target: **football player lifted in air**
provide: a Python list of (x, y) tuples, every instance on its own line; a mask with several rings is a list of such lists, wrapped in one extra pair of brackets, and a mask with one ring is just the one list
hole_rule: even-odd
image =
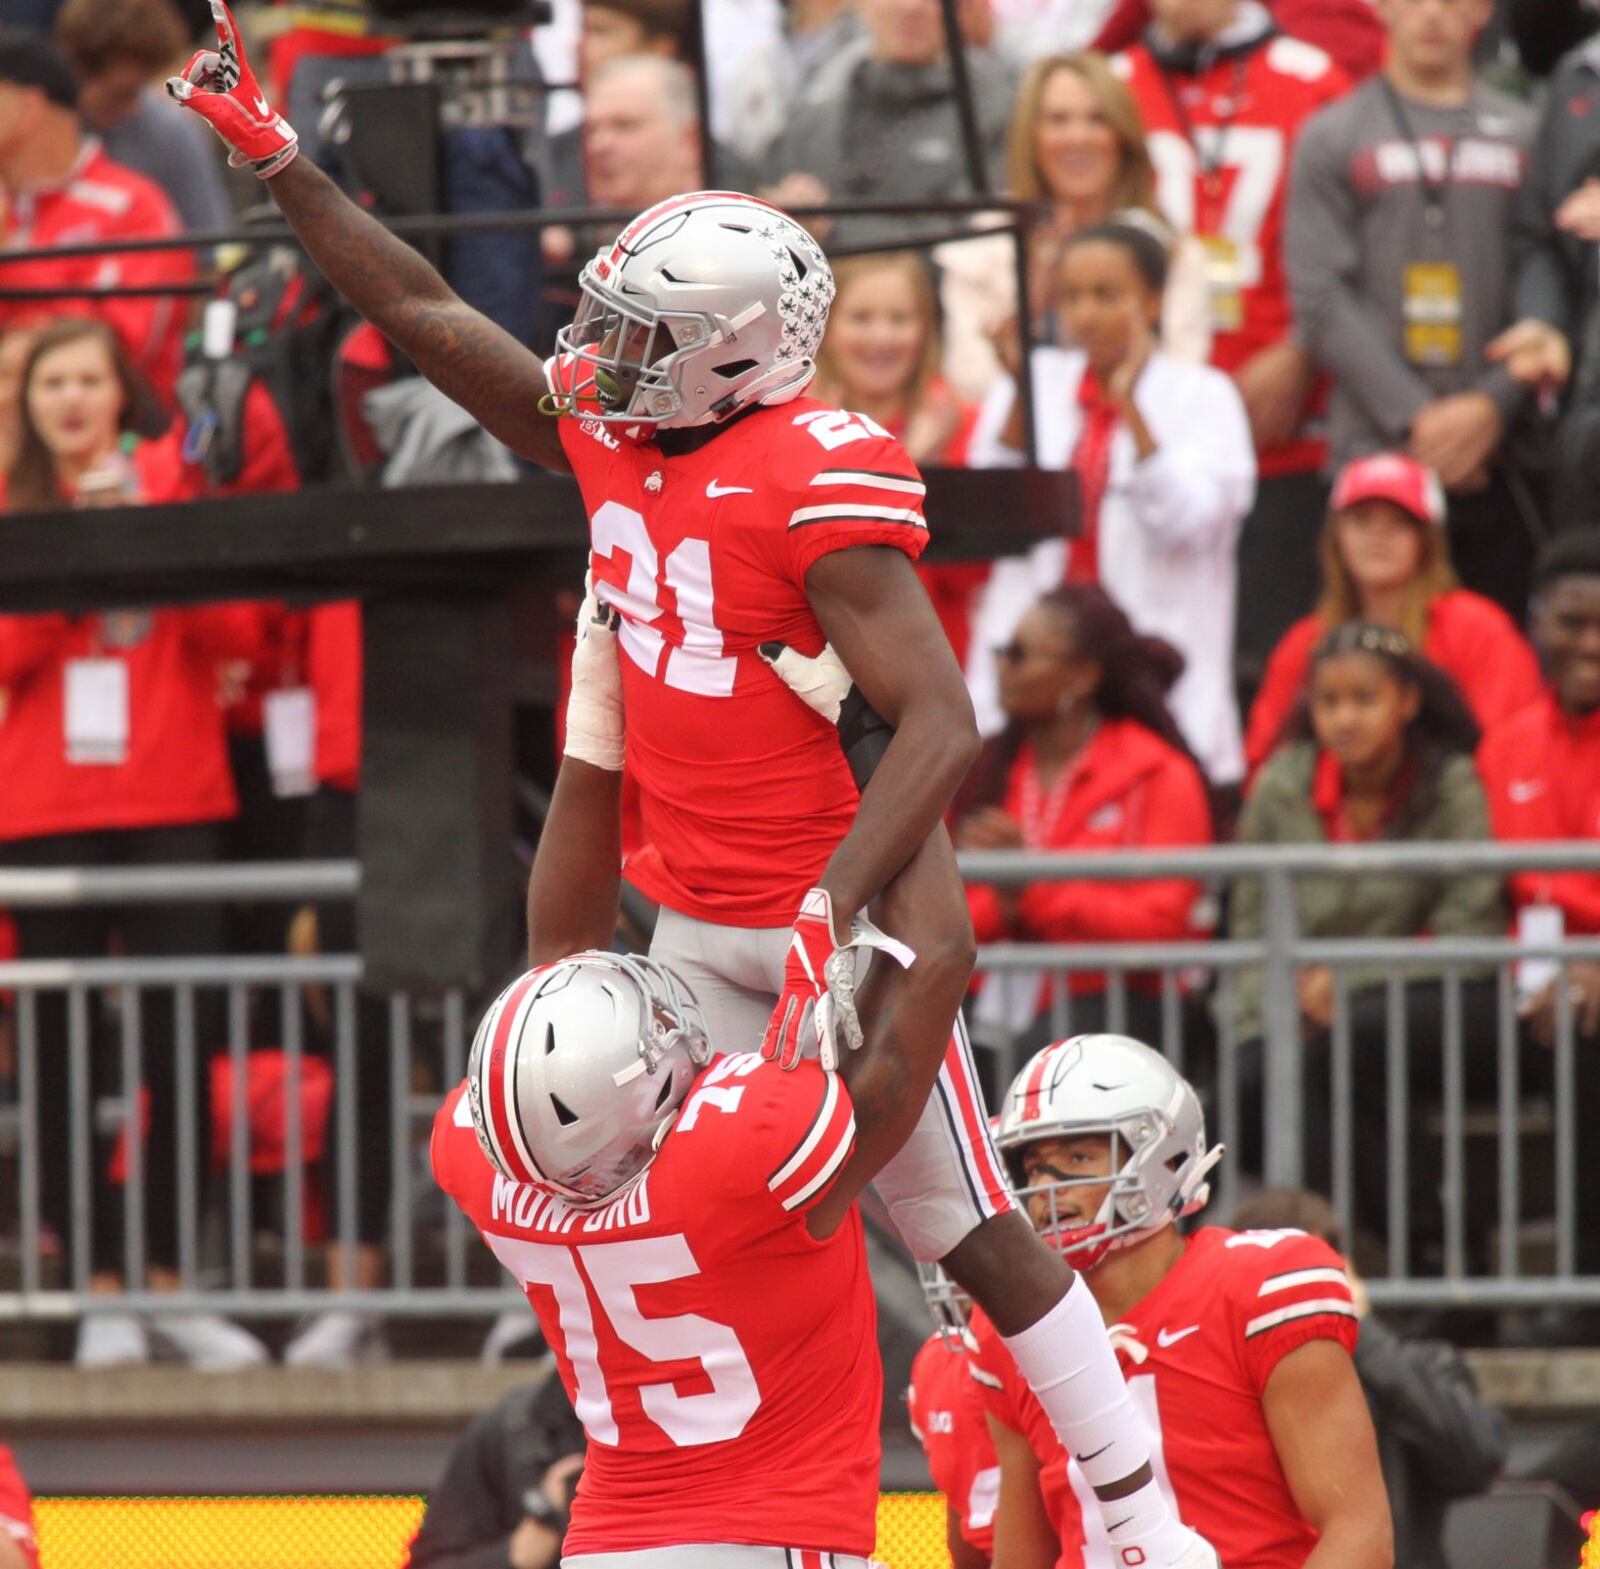
[[(1027, 1064), (1007, 1092), (997, 1140), (1034, 1224), (1080, 1269), (1108, 1325), (1173, 1509), (1214, 1543), (1228, 1569), (1392, 1569), (1392, 1524), (1371, 1419), (1352, 1361), (1358, 1321), (1342, 1259), (1325, 1243), (1298, 1230), (1235, 1232), (1206, 1226), (1185, 1238), (1174, 1223), (1205, 1205), (1207, 1173), (1223, 1151), (1207, 1148), (1202, 1112), (1193, 1089), (1160, 1054), (1131, 1038), (1105, 1034), (1075, 1037), (1045, 1048)], [(992, 1325), (980, 1310), (972, 1315), (973, 1371), (986, 1399), (1002, 1472), (994, 1560), (1008, 1569), (1051, 1569), (1058, 1563), (1107, 1569), (1119, 1562), (1080, 1464), (1066, 1454)]]
[[(813, 1040), (827, 1068), (863, 1038), (852, 999), (854, 922), (935, 830), (979, 746), (965, 684), (911, 564), (926, 542), (920, 477), (898, 444), (870, 421), (803, 399), (834, 292), (830, 268), (811, 235), (776, 209), (743, 195), (695, 192), (650, 208), (583, 269), (579, 310), (549, 365), (455, 296), (435, 270), (296, 153), (295, 133), (262, 97), (223, 0), (212, 0), (220, 45), (197, 54), (168, 90), (220, 132), (235, 164), (254, 168), (323, 274), (435, 384), (523, 458), (576, 474), (590, 518), (595, 595), (620, 617), (621, 659), (575, 666), (566, 755), (541, 850), (599, 905), (612, 895), (594, 869), (620, 864), (619, 784), (624, 752), (640, 791), (644, 849), (629, 862), (629, 878), (663, 906), (652, 955), (688, 980), (719, 1048), (754, 1045), (792, 1069)], [(952, 1007), (948, 1052), (916, 1127), (877, 1185), (913, 1255), (939, 1262), (987, 1311), (1065, 1443), (1078, 1456), (1126, 1569), (1211, 1569), (1215, 1553), (1171, 1514), (1092, 1297), (1014, 1208), (989, 1136), (968, 1048)], [(785, 682), (805, 684), (826, 640), (892, 735), (868, 787), (858, 789), (830, 718), (838, 699), (799, 702)], [(534, 964), (604, 941), (612, 911), (589, 909), (568, 929), (538, 909), (539, 879), (529, 894)], [(563, 797), (585, 794), (609, 807), (611, 824), (596, 840), (556, 834)], [(777, 675), (759, 650), (782, 644)]]

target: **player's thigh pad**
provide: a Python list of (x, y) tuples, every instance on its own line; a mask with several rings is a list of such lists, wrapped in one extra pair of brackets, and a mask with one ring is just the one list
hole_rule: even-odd
[(649, 953), (656, 961), (670, 966), (689, 986), (705, 1015), (710, 1044), (719, 1053), (757, 1050), (781, 986), (792, 928), (743, 928), (713, 924), (662, 907)]
[(870, 1569), (869, 1559), (811, 1549), (699, 1544), (634, 1550), (629, 1552), (566, 1556), (561, 1559), (561, 1569)]
[(962, 1018), (959, 1014), (932, 1094), (907, 1142), (878, 1175), (874, 1183), (907, 1247), (919, 1261), (934, 1262), (948, 1254), (979, 1224), (1014, 1207), (1001, 1161), (991, 1141), (987, 1114)]

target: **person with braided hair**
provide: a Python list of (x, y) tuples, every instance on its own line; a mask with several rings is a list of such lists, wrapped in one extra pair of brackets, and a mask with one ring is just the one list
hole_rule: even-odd
[[(1183, 659), (1167, 642), (1140, 634), (1099, 584), (1068, 584), (1046, 596), (1024, 615), (1009, 643), (996, 651), (1006, 728), (983, 752), (957, 807), (957, 842), (963, 849), (1098, 850), (1206, 844), (1212, 837), (1207, 787), (1166, 705), (1166, 693), (1183, 669)], [(969, 904), (978, 941), (1088, 942), (1181, 940), (1192, 935), (1199, 884), (1168, 877), (1136, 882), (1052, 881), (1016, 888), (970, 885)], [(1038, 1046), (1051, 1033), (1050, 990), (1038, 977), (1006, 977), (981, 991), (974, 1016), (986, 1024), (1025, 1030), (1037, 1020)], [(1105, 975), (1081, 972), (1070, 977), (1070, 1028), (1077, 1033), (1107, 1027)], [(1161, 1003), (1154, 982), (1135, 980), (1128, 993), (1128, 1028), (1147, 1040), (1161, 1037)]]
[[(1349, 620), (1330, 630), (1312, 653), (1305, 695), (1246, 799), (1238, 834), (1244, 844), (1443, 843), (1491, 838), (1485, 793), (1472, 759), (1480, 729), (1454, 681), (1392, 626)], [(1322, 1192), (1333, 1189), (1330, 1079), (1340, 986), (1344, 988), (1353, 1094), (1352, 1176), (1357, 1227), (1381, 1235), (1387, 1210), (1389, 1159), (1387, 1115), (1391, 959), (1381, 965), (1304, 966), (1296, 976), (1304, 1065), (1306, 1185)], [(1296, 930), (1307, 939), (1384, 939), (1494, 937), (1505, 931), (1501, 879), (1491, 874), (1458, 874), (1432, 867), (1379, 874), (1295, 878)], [(1402, 1001), (1412, 1108), (1419, 1110), (1441, 1094), (1448, 966), (1439, 960), (1406, 959)], [(1230, 996), (1243, 1095), (1244, 1165), (1254, 1167), (1265, 1054), (1284, 1045), (1268, 1032), (1265, 973), (1241, 971)], [(1495, 983), (1491, 972), (1457, 965), (1466, 1093), (1495, 1093)], [(1411, 1224), (1419, 1258), (1442, 1237), (1439, 1184), (1420, 1169), (1419, 1157), (1431, 1153), (1418, 1125), (1402, 1158), (1412, 1161)], [(1245, 941), (1262, 937), (1267, 921), (1261, 879), (1242, 875), (1233, 884), (1229, 935)]]

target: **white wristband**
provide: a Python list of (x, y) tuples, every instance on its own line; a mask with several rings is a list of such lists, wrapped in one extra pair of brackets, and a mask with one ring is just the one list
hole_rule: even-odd
[(566, 713), (564, 753), (607, 771), (621, 771), (624, 758), (624, 717), (616, 632), (602, 620), (591, 585), (586, 585), (587, 591), (579, 617), (572, 667), (572, 682)]

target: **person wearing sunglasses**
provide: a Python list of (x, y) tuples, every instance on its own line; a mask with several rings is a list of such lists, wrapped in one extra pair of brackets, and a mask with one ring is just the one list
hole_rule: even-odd
[[(1213, 837), (1205, 783), (1166, 705), (1166, 693), (1183, 668), (1182, 658), (1162, 640), (1141, 635), (1099, 585), (1073, 583), (1046, 596), (1024, 615), (1010, 642), (995, 651), (1006, 729), (982, 754), (957, 809), (957, 844), (963, 849), (1098, 850), (1205, 844)], [(1136, 882), (1048, 881), (1017, 888), (969, 885), (969, 905), (978, 942), (1044, 942), (1173, 941), (1192, 936), (1199, 884), (1170, 877)], [(989, 1035), (1024, 1032), (1030, 1049), (1061, 1032), (1053, 1028), (1054, 982), (1026, 973), (990, 979), (974, 1004), (974, 1019)], [(1105, 975), (1076, 972), (1067, 981), (1071, 1030), (1103, 1029), (1108, 1021)], [(1161, 1038), (1161, 1000), (1154, 979), (1135, 977), (1127, 995), (1128, 1025), (1151, 1038)]]

